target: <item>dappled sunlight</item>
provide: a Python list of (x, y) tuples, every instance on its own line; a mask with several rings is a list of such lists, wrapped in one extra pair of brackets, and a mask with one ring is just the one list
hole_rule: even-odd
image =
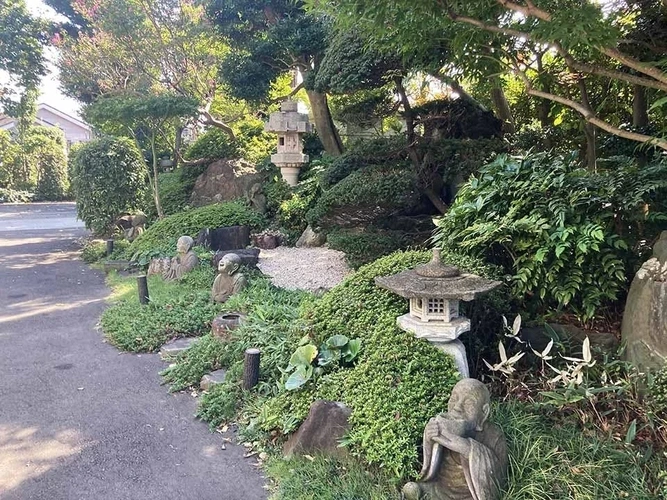
[(8, 257), (4, 257), (0, 258), (0, 261), (9, 269), (19, 270), (24, 269), (30, 269), (38, 266), (51, 265), (63, 261), (76, 259), (78, 252), (72, 251), (62, 251), (57, 253), (39, 254), (19, 254)]
[(55, 240), (60, 239), (55, 237), (45, 238), (44, 237), (40, 238), (26, 238), (23, 237), (14, 239), (4, 238), (0, 238), (0, 248), (14, 247), (19, 246), (24, 246), (28, 244), (40, 244), (49, 242)]
[[(106, 299), (102, 298), (76, 301), (65, 303), (52, 303), (40, 298), (8, 305), (3, 307), (11, 313), (9, 314), (0, 314), (0, 324), (24, 319), (32, 316), (56, 312), (61, 312), (77, 308), (83, 306), (104, 301)], [(4, 335), (0, 333), (0, 336)]]
[(84, 445), (81, 435), (74, 430), (63, 430), (51, 436), (41, 436), (38, 427), (24, 427), (8, 424), (0, 424), (0, 495), (18, 487), (22, 483), (27, 480), (36, 478), (44, 474), (67, 458), (79, 453), (88, 445)]

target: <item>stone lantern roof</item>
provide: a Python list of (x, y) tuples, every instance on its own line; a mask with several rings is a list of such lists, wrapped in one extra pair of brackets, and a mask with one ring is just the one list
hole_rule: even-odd
[(477, 296), (492, 290), (501, 285), (501, 282), (487, 279), (473, 274), (461, 273), (457, 267), (441, 264), (439, 250), (433, 249), (433, 259), (428, 263), (406, 271), (390, 276), (374, 278), (376, 285), (391, 291), (404, 298), (436, 298), (454, 300), (472, 301)]

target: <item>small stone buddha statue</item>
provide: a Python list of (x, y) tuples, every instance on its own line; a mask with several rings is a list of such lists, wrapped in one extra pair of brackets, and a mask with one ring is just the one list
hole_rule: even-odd
[(170, 260), (169, 268), (164, 271), (162, 275), (163, 279), (169, 281), (182, 279), (181, 278), (186, 274), (196, 267), (199, 263), (199, 259), (192, 249), (194, 245), (194, 240), (189, 236), (181, 236), (177, 242), (177, 256)]
[(508, 463), (506, 442), (503, 434), (499, 427), (487, 421), (490, 410), (490, 395), (485, 385), (475, 379), (465, 378), (455, 385), (448, 404), (448, 411), (431, 419), (426, 426), (423, 438), (423, 465), (420, 481), (406, 484), (403, 489), (404, 497), (408, 500), (418, 500), (424, 498), (436, 500), (497, 500), (499, 496), (499, 486), (503, 484), (506, 478)]
[(237, 254), (229, 253), (223, 256), (219, 262), (218, 267), (219, 273), (214, 282), (212, 289), (211, 296), (214, 302), (221, 303), (227, 301), (230, 296), (240, 292), (247, 284), (247, 279), (244, 274), (238, 272), (242, 262), (241, 258)]

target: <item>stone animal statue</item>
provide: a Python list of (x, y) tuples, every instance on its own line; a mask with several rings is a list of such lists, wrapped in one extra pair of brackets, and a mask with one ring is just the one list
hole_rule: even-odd
[(169, 268), (164, 271), (162, 275), (163, 279), (169, 281), (178, 280), (193, 269), (199, 264), (199, 259), (192, 249), (194, 245), (194, 240), (189, 236), (181, 236), (177, 242), (177, 256), (170, 260)]
[(212, 300), (218, 303), (222, 303), (228, 300), (230, 296), (240, 292), (247, 284), (247, 278), (243, 274), (238, 272), (242, 262), (241, 257), (233, 253), (228, 253), (223, 256), (218, 265), (218, 269), (219, 273), (214, 282), (211, 293)]
[(407, 483), (402, 490), (406, 500), (416, 500), (427, 498), (434, 500), (497, 500), (499, 496), (499, 489), (506, 479), (508, 463), (507, 447), (504, 435), (498, 426), (487, 421), (490, 411), (490, 395), (485, 385), (475, 379), (465, 378), (455, 385), (448, 404), (448, 411), (431, 419), (426, 426), (423, 437), (423, 465), (420, 481)]

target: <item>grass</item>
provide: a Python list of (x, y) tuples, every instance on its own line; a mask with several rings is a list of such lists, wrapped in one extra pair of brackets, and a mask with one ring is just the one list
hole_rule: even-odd
[(267, 471), (270, 477), (277, 481), (277, 485), (270, 500), (399, 500), (401, 496), (385, 475), (378, 471), (370, 471), (357, 461), (351, 458), (342, 460), (318, 456), (312, 459), (306, 458), (295, 458), (290, 460), (276, 459), (270, 461), (267, 465)]
[(148, 281), (150, 304), (143, 306), (139, 304), (136, 286), (136, 279), (131, 277), (122, 277), (115, 273), (109, 274), (108, 283), (113, 290), (111, 298), (112, 304), (103, 314), (101, 320), (102, 329), (105, 335), (112, 344), (123, 350), (134, 352), (150, 352), (158, 349), (170, 339), (187, 336), (200, 336), (209, 331), (212, 319), (222, 310), (221, 305), (213, 303), (210, 298), (210, 290), (214, 277), (214, 269), (203, 263), (179, 282), (165, 282), (160, 276), (149, 276)]

